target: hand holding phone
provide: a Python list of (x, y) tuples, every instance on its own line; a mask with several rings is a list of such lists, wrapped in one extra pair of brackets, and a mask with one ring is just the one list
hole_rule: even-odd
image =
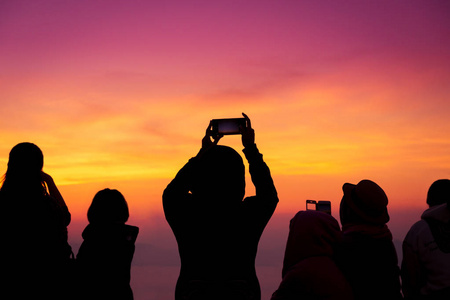
[[(208, 150), (214, 146), (218, 144), (219, 140), (224, 136), (221, 134), (213, 134), (212, 125), (212, 120), (208, 125), (205, 135), (202, 140), (202, 146), (197, 156), (199, 158)], [(212, 142), (211, 138), (212, 136), (213, 140)]]
[(41, 171), (41, 176), (42, 182), (44, 182), (47, 187), (49, 195), (55, 199), (58, 204), (62, 207), (67, 208), (66, 204), (52, 177), (48, 174), (43, 171)]
[(241, 132), (241, 127), (245, 127), (246, 125), (246, 119), (244, 118), (231, 118), (227, 119), (215, 119), (211, 120), (211, 124), (212, 136), (219, 135), (231, 135), (240, 134)]
[(242, 138), (242, 143), (244, 148), (249, 147), (255, 144), (255, 132), (251, 126), (251, 122), (249, 117), (244, 113), (242, 113), (243, 117), (244, 118), (214, 119), (210, 121), (210, 124), (207, 131), (207, 135), (204, 137), (210, 142), (209, 136), (213, 137), (215, 141), (219, 139), (225, 135), (232, 135), (241, 134)]
[(242, 113), (246, 122), (246, 126), (242, 126), (240, 129), (242, 137), (242, 143), (245, 149), (246, 148), (252, 146), (255, 144), (255, 134), (254, 130), (251, 126), (251, 122), (249, 117), (244, 113)]
[(306, 200), (306, 210), (314, 210), (323, 212), (327, 213), (331, 215), (331, 203), (330, 201), (326, 201), (320, 200), (322, 201), (310, 200)]

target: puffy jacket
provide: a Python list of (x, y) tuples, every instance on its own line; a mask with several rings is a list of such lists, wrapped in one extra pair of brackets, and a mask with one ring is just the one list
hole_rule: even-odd
[(403, 287), (403, 292), (406, 299), (420, 299), (420, 297), (429, 297), (426, 299), (450, 299), (450, 211), (445, 204), (428, 208), (422, 215), (421, 220), (413, 225), (406, 236), (403, 243), (402, 279)]

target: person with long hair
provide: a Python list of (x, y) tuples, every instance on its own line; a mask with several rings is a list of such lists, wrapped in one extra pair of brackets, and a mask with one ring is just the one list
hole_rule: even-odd
[(67, 268), (71, 253), (71, 248), (67, 241), (68, 237), (67, 228), (70, 222), (71, 218), (68, 208), (52, 177), (43, 171), (44, 160), (42, 151), (34, 143), (19, 143), (10, 152), (7, 170), (4, 176), (0, 192), (0, 235), (2, 239), (2, 245), (0, 249), (0, 269), (3, 275), (1, 282), (1, 293), (15, 299), (32, 299), (41, 297), (47, 299), (60, 299), (64, 297), (67, 272)]

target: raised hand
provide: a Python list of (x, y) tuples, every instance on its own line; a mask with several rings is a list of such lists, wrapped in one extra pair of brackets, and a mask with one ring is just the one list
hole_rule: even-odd
[[(197, 157), (200, 157), (206, 152), (213, 147), (218, 144), (219, 140), (224, 136), (222, 135), (214, 135), (213, 137), (211, 126), (211, 122), (210, 122), (206, 130), (205, 136), (203, 137), (202, 142), (202, 146), (198, 154), (197, 153)], [(213, 140), (210, 139), (212, 138)]]
[(246, 120), (246, 125), (245, 127), (241, 126), (240, 129), (242, 137), (242, 143), (244, 147), (244, 148), (252, 146), (255, 144), (255, 134), (254, 130), (251, 126), (251, 122), (249, 117), (244, 113), (242, 113), (242, 114)]

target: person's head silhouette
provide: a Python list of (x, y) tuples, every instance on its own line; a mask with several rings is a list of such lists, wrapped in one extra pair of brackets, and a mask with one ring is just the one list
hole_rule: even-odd
[(25, 143), (20, 143), (13, 147), (9, 155), (8, 167), (4, 177), (4, 180), (2, 190), (6, 191), (21, 192), (39, 192), (45, 193), (45, 188), (42, 182), (41, 174), (44, 161), (43, 154), (39, 147), (32, 143), (24, 142)]
[(25, 143), (20, 143), (13, 147), (9, 154), (8, 171), (15, 173), (20, 173), (18, 172), (27, 173), (37, 173), (39, 174), (43, 167), (44, 160), (42, 151), (38, 146), (32, 143), (24, 142)]
[(128, 221), (129, 215), (129, 211), (127, 203), (124, 197), (118, 190), (112, 189), (112, 190), (107, 188), (98, 192), (94, 197), (87, 214), (88, 220), (91, 224), (123, 224)]
[(298, 212), (290, 221), (288, 238), (286, 246), (285, 255), (283, 266), (283, 277), (288, 270), (301, 260), (311, 257), (320, 256), (327, 256), (332, 257), (334, 254), (334, 249), (341, 237), (340, 227), (336, 219), (330, 215), (323, 212), (309, 210)]
[[(221, 205), (241, 202), (245, 193), (245, 169), (242, 158), (235, 150), (226, 146), (216, 145), (203, 154), (199, 162), (199, 166), (196, 174), (193, 179), (192, 188), (192, 193), (201, 200), (209, 201), (213, 201), (212, 205), (216, 204)], [(221, 203), (221, 199), (226, 203)]]
[(340, 205), (340, 217), (342, 225), (351, 223), (358, 224), (365, 224), (382, 225), (387, 223), (390, 218), (387, 209), (388, 199), (382, 188), (374, 182), (370, 180), (361, 180), (357, 185), (346, 183), (343, 186), (344, 195)]
[(441, 179), (436, 181), (430, 186), (430, 187), (427, 194), (427, 199), (426, 201), (429, 206), (430, 207), (450, 202), (450, 180), (448, 179)]

